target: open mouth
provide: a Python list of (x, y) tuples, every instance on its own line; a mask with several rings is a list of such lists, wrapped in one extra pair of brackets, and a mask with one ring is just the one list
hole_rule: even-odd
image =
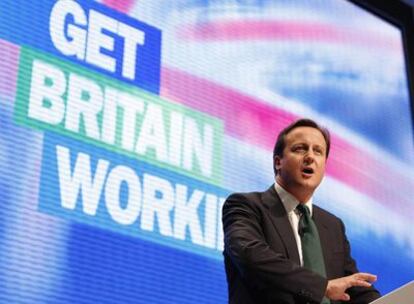
[(308, 174), (313, 174), (314, 172), (315, 171), (311, 168), (304, 168), (302, 171), (303, 173)]

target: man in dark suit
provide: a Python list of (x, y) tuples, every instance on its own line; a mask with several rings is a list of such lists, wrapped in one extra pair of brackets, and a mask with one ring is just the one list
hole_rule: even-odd
[(255, 303), (291, 304), (308, 303), (340, 303), (344, 302), (358, 304), (369, 303), (380, 296), (377, 290), (370, 284), (376, 280), (376, 275), (359, 272), (350, 254), (350, 248), (342, 221), (338, 218), (313, 204), (312, 196), (324, 176), (326, 160), (329, 154), (330, 140), (328, 131), (309, 119), (301, 119), (288, 126), (279, 134), (273, 153), (276, 182), (266, 192), (238, 193), (230, 195), (223, 206), (224, 254), (229, 296), (229, 303)]

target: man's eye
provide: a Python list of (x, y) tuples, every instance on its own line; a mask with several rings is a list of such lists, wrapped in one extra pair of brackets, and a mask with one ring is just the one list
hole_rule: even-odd
[(293, 151), (296, 152), (301, 152), (305, 151), (305, 148), (301, 146), (297, 147), (294, 147)]
[(324, 154), (325, 156), (325, 150), (322, 148), (319, 148), (315, 149), (315, 154), (323, 156)]

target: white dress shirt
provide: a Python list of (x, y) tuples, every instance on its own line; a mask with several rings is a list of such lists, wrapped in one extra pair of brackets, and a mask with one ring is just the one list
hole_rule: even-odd
[[(275, 181), (275, 189), (281, 200), (287, 213), (295, 238), (300, 258), (301, 265), (303, 266), (303, 256), (302, 252), (301, 239), (298, 230), (300, 215), (296, 208), (300, 202), (292, 195), (284, 189)], [(305, 202), (306, 206), (310, 209), (310, 215), (312, 215), (312, 196), (309, 201)]]

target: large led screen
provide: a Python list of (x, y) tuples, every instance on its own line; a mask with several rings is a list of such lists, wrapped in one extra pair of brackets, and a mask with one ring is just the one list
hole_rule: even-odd
[(20, 1), (2, 0), (0, 7), (0, 303), (227, 303), (227, 290), (222, 253), (221, 207), (228, 194), (237, 191), (265, 190), (273, 183), (272, 150), (278, 132), (287, 124), (300, 117), (313, 118), (332, 132), (332, 145), (325, 178), (313, 201), (343, 219), (360, 270), (378, 274), (377, 288), (386, 293), (414, 278), (414, 236), (412, 227), (414, 187), (414, 147), (407, 78), (401, 30), (346, 0), (295, 1), (133, 0), (116, 1), (60, 0)]

